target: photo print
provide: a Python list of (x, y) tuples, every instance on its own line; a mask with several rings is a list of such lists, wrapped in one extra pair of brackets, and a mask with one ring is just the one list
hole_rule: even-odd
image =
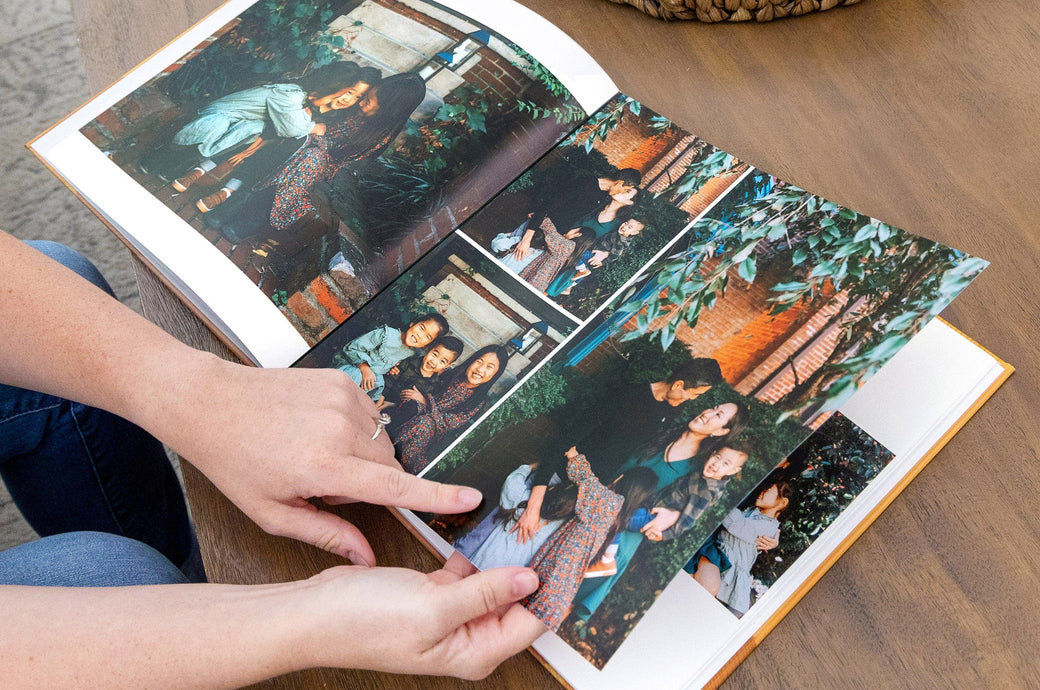
[[(260, 1), (82, 129), (83, 134), (135, 181), (218, 248), (278, 306), (310, 345), (392, 280), (439, 241), (563, 137), (586, 115), (558, 80), (529, 55), (494, 32), (438, 4), (416, 0), (329, 0), (277, 2)], [(316, 324), (292, 307), (330, 290), (332, 303)], [(346, 266), (356, 279), (347, 292), (325, 279), (335, 267)]]
[(692, 135), (628, 97), (619, 95), (587, 119), (565, 140), (462, 226), (461, 230), (498, 257), (503, 264), (535, 288), (582, 320), (592, 314), (748, 170), (748, 166)]
[(661, 591), (736, 508), (805, 441), (816, 428), (982, 270), (987, 263), (855, 213), (753, 170), (640, 276), (441, 460), (430, 479), (473, 485), (499, 500), (468, 516), (428, 516), (429, 525), (480, 567), (529, 564), (540, 574), (542, 588), (525, 603), (543, 622), (598, 668), (604, 666)]
[(576, 325), (570, 318), (535, 295), (463, 237), (455, 233), (299, 360), (294, 366), (337, 368), (347, 373), (392, 420), (386, 429), (406, 470), (419, 474), (490, 406), (549, 355)]
[(843, 415), (835, 413), (756, 487), (740, 505), (727, 513), (721, 525), (683, 569), (738, 618), (747, 612), (864, 490), (893, 457), (891, 452)]

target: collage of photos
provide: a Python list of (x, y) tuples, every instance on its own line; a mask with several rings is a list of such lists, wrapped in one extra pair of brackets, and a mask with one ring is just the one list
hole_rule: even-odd
[(742, 616), (837, 518), (893, 458), (893, 454), (843, 415), (837, 413), (832, 416), (754, 489), (744, 501), (725, 516), (720, 526), (683, 568), (699, 584), (737, 617)]
[(558, 80), (528, 54), (490, 30), (434, 2), (383, 0), (330, 0), (275, 2), (262, 0), (82, 129), (82, 133), (135, 181), (218, 248), (290, 317), (284, 308), (288, 300), (334, 268), (353, 276), (357, 289), (336, 296), (344, 309), (327, 309), (321, 324), (291, 319), (311, 345), (339, 322), (339, 313), (356, 310), (366, 298), (379, 291), (571, 131), (586, 115)]
[(460, 235), (452, 235), (295, 364), (302, 367), (339, 369), (347, 373), (391, 419), (386, 428), (403, 466), (412, 473), (419, 473), (496, 401), (501, 398), (534, 367), (547, 358), (576, 324), (533, 294)]
[(503, 265), (579, 319), (587, 318), (606, 301), (747, 171), (748, 167), (625, 96), (619, 95), (578, 127), (574, 133), (462, 226), (461, 230), (500, 259)]
[[(594, 665), (602, 669), (669, 581), (693, 558), (734, 510), (772, 528), (755, 547), (780, 553), (775, 526), (796, 510), (783, 469), (795, 466), (797, 449), (857, 389), (983, 269), (987, 263), (842, 208), (757, 171), (750, 171), (637, 278), (425, 474), (430, 479), (474, 486), (496, 500), (467, 516), (423, 515), (436, 532), (481, 568), (527, 564), (538, 572), (543, 586), (525, 602), (539, 618)], [(736, 575), (733, 611), (750, 604), (754, 552), (737, 556), (736, 571), (713, 553), (719, 583)], [(852, 493), (839, 481), (816, 491), (828, 492)], [(699, 580), (714, 588), (711, 567), (705, 566)]]

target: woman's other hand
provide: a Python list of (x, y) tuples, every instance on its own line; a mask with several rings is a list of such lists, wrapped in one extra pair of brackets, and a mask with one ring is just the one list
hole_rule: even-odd
[(417, 478), (401, 470), (385, 430), (375, 435), (379, 413), (374, 403), (342, 372), (332, 369), (257, 369), (206, 356), (202, 369), (184, 378), (179, 391), (155, 392), (168, 400), (171, 392), (182, 404), (164, 404), (161, 424), (148, 425), (161, 432), (159, 437), (199, 468), (223, 493), (264, 530), (275, 535), (296, 538), (365, 565), (376, 562), (367, 540), (352, 524), (311, 504), (308, 499), (329, 496), (329, 502), (359, 501), (438, 513), (466, 512), (478, 506), (482, 496), (474, 489), (440, 484)]
[(361, 363), (359, 366), (359, 370), (361, 374), (361, 389), (367, 392), (375, 388), (376, 384), (376, 377), (373, 371), (369, 365), (365, 363)]
[(246, 149), (229, 157), (228, 161), (233, 168), (238, 165), (252, 155), (264, 145), (264, 140), (259, 135)]
[(515, 602), (537, 590), (538, 578), (531, 569), (515, 567), (494, 569), (479, 573), (457, 553), (448, 561), (443, 569), (427, 575), (407, 569), (389, 568), (367, 569), (345, 566), (331, 569), (298, 584), (298, 608), (318, 624), (294, 647), (305, 659), (305, 666), (343, 666), (389, 672), (453, 676), (473, 680), (485, 677), (507, 658), (526, 648), (545, 631), (536, 618)]
[(523, 260), (529, 253), (531, 249), (530, 241), (526, 237), (517, 244), (512, 253), (516, 260)]
[(547, 522), (541, 519), (540, 510), (547, 489), (547, 485), (536, 485), (532, 489), (527, 506), (509, 532), (516, 534), (516, 540), (518, 544), (524, 544), (530, 541), (534, 536)]
[(404, 390), (401, 394), (402, 399), (416, 402), (423, 407), (427, 407), (428, 405), (426, 398), (417, 388), (413, 387)]
[(663, 538), (663, 533), (677, 522), (681, 514), (677, 511), (662, 507), (655, 507), (650, 511), (655, 517), (640, 530), (646, 538), (652, 541), (661, 541)]
[(779, 544), (779, 532), (774, 536), (760, 536), (756, 538), (756, 546), (759, 551), (765, 552), (777, 547)]

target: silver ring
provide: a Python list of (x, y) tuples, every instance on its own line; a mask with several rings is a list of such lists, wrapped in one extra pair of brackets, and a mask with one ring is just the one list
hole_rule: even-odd
[(371, 437), (371, 440), (375, 440), (384, 429), (387, 424), (392, 420), (389, 415), (383, 412), (376, 420), (377, 427), (375, 431)]

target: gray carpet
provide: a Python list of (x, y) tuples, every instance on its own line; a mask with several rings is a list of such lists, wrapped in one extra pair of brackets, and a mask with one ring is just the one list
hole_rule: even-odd
[[(110, 282), (120, 300), (138, 310), (138, 296), (128, 254), (122, 244), (24, 147), (27, 142), (84, 102), (89, 96), (68, 0), (0, 0), (0, 144), (0, 227), (22, 239), (47, 239), (63, 242), (92, 258)], [(0, 550), (35, 538), (0, 483)]]

